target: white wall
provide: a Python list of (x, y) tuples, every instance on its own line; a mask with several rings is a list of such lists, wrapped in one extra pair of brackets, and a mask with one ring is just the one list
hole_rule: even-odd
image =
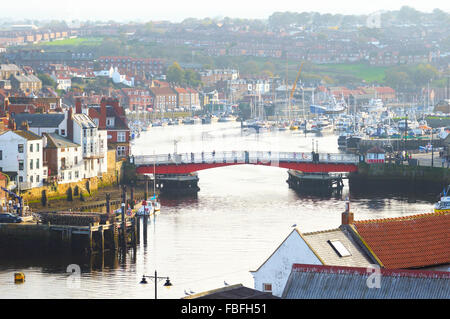
[[(57, 154), (58, 166), (58, 183), (69, 183), (81, 181), (83, 179), (84, 169), (82, 150), (81, 146), (77, 147), (73, 147), (65, 148), (63, 153), (61, 148), (58, 148)], [(66, 165), (66, 169), (61, 169), (62, 158), (65, 158)], [(77, 164), (75, 164), (75, 157), (77, 157)], [(76, 172), (78, 172), (78, 177), (76, 177)], [(64, 178), (61, 177), (64, 176)]]
[(261, 291), (263, 291), (263, 284), (272, 284), (272, 294), (276, 296), (281, 297), (288, 278), (291, 272), (292, 266), (295, 263), (321, 265), (322, 263), (318, 257), (316, 256), (296, 230), (294, 230), (273, 254), (256, 272), (252, 272), (254, 279), (254, 289)]
[[(11, 131), (8, 131), (0, 136), (0, 150), (2, 150), (2, 160), (0, 160), (0, 167), (2, 167), (3, 171), (14, 171), (18, 172), (18, 177), (23, 177), (23, 183), (30, 183), (30, 187), (39, 187), (43, 185), (44, 172), (43, 165), (43, 140), (32, 140), (30, 141)], [(24, 144), (24, 149), (23, 153), (18, 153), (18, 144)], [(23, 170), (19, 170), (19, 160), (23, 160), (24, 165)], [(33, 169), (30, 168), (30, 161), (33, 160)], [(30, 144), (33, 144), (33, 152), (30, 151)], [(39, 163), (39, 168), (36, 168), (37, 160)], [(31, 184), (31, 175), (33, 177), (33, 181)], [(39, 145), (39, 150), (37, 150), (37, 145)]]

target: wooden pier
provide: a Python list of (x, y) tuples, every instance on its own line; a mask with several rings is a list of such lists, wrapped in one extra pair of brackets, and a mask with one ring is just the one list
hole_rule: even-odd
[(0, 251), (16, 251), (47, 253), (81, 253), (86, 254), (99, 253), (109, 250), (116, 250), (129, 247), (137, 247), (140, 239), (140, 229), (144, 228), (144, 241), (146, 241), (146, 227), (148, 217), (140, 217), (135, 214), (141, 207), (141, 203), (137, 203), (133, 200), (133, 189), (131, 189), (131, 198), (127, 201), (126, 188), (124, 188), (121, 210), (115, 212), (111, 210), (109, 193), (106, 197), (106, 213), (92, 212), (55, 212), (41, 213), (41, 222), (35, 223), (0, 224)]

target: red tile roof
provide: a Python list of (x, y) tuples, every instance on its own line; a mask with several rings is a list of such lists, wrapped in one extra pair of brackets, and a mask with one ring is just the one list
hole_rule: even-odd
[(353, 225), (366, 244), (373, 252), (383, 264), (385, 268), (391, 269), (398, 268), (411, 268), (433, 266), (450, 263), (450, 242), (449, 238), (450, 222), (450, 213), (431, 213), (395, 218), (381, 219), (377, 220), (355, 221)]

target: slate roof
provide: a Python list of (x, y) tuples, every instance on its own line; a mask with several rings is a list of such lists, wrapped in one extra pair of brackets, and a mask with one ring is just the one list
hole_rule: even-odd
[(429, 213), (396, 218), (392, 218), (361, 221), (354, 221), (352, 227), (359, 235), (368, 247), (381, 262), (385, 268), (391, 269), (396, 268), (413, 268), (434, 266), (446, 264), (450, 264), (450, 242), (449, 238), (450, 222), (450, 213)]
[(12, 114), (11, 117), (13, 117), (17, 125), (20, 126), (24, 121), (28, 121), (29, 127), (44, 127), (46, 128), (51, 127), (58, 128), (58, 127), (64, 119), (64, 114), (33, 114), (19, 113), (17, 114)]
[(41, 140), (42, 138), (42, 137), (33, 133), (29, 131), (23, 130), (17, 130), (12, 132), (28, 140)]
[(58, 134), (54, 133), (44, 133), (47, 137), (47, 147), (50, 148), (58, 148), (81, 147), (79, 146), (81, 145), (74, 143), (68, 139), (65, 138)]
[[(310, 233), (306, 233), (302, 234), (312, 250), (313, 249), (317, 255), (319, 255), (325, 265), (347, 266), (366, 267), (373, 263), (370, 258), (358, 245), (352, 237), (343, 230), (339, 229), (332, 229), (334, 230), (321, 231)], [(330, 244), (328, 241), (333, 241), (335, 240), (340, 241), (342, 245), (352, 254), (349, 256), (340, 257)]]
[[(119, 117), (116, 113), (113, 106), (106, 106), (106, 117), (112, 117), (115, 119), (114, 122), (114, 126), (112, 127), (107, 127), (107, 130), (129, 130), (129, 128), (125, 121)], [(101, 111), (100, 106), (97, 106), (93, 107), (89, 107), (95, 110), (99, 115)]]
[(228, 286), (221, 288), (212, 290), (196, 294), (182, 298), (183, 299), (280, 299), (278, 296), (274, 296), (270, 293), (256, 290), (246, 287), (241, 284), (234, 285)]
[(373, 276), (373, 271), (366, 268), (316, 265), (294, 264), (290, 275), (283, 293), (282, 298), (289, 299), (433, 299), (450, 299), (450, 273), (439, 271), (397, 270), (380, 269), (381, 276), (379, 280), (379, 288), (369, 288), (368, 282), (372, 284), (376, 283)]
[(84, 114), (75, 113), (74, 115), (73, 113), (73, 121), (78, 123), (82, 128), (96, 128), (97, 126), (90, 117)]

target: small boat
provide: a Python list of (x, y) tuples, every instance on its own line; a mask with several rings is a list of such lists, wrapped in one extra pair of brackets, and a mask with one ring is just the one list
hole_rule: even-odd
[(450, 196), (447, 196), (448, 191), (450, 187), (450, 184), (447, 188), (447, 191), (444, 187), (443, 193), (442, 191), (440, 199), (434, 206), (434, 211), (435, 213), (442, 212), (450, 212)]
[(155, 211), (154, 207), (151, 201), (145, 201), (145, 199), (142, 203), (142, 207), (139, 208), (136, 213), (137, 216), (151, 216)]

